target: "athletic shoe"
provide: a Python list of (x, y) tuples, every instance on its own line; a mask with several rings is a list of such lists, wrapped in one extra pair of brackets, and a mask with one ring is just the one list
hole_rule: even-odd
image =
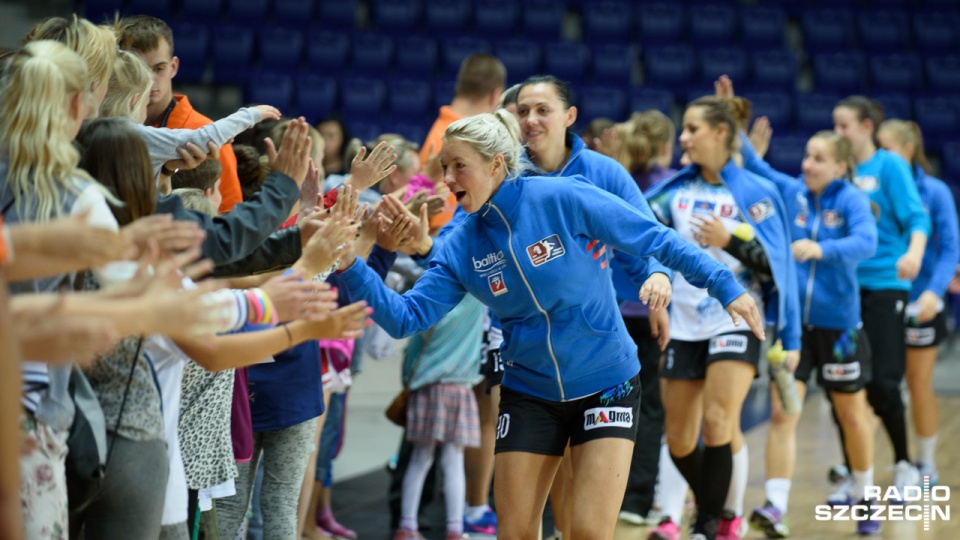
[(715, 536), (715, 540), (740, 540), (743, 521), (742, 517), (736, 515), (733, 511), (723, 510), (717, 531)]
[(754, 527), (763, 531), (767, 538), (772, 539), (787, 538), (789, 534), (789, 529), (786, 523), (786, 516), (770, 502), (766, 501), (765, 506), (753, 510), (750, 519), (750, 524)]
[(925, 478), (928, 479), (928, 485), (932, 487), (937, 485), (939, 481), (939, 472), (935, 466), (928, 466), (918, 462), (916, 465), (919, 471), (921, 486)]
[(658, 526), (648, 534), (647, 540), (680, 540), (681, 534), (678, 527), (669, 516), (661, 520)]
[(417, 531), (412, 531), (408, 529), (400, 528), (396, 530), (393, 536), (393, 540), (424, 540), (424, 537)]
[(464, 515), (464, 532), (469, 533), (474, 533), (495, 536), (497, 533), (497, 518), (496, 514), (493, 510), (488, 508), (478, 520), (474, 521), (469, 520)]
[[(905, 460), (901, 460), (895, 464), (894, 479), (894, 486), (899, 496), (902, 495), (907, 486), (921, 486), (921, 477), (918, 468)], [(890, 500), (895, 504), (905, 504), (904, 500), (898, 498)]]
[(693, 533), (689, 536), (689, 540), (709, 540), (707, 536), (705, 534), (701, 533)]
[(638, 526), (642, 526), (646, 524), (646, 519), (638, 513), (627, 511), (620, 511), (618, 517), (619, 520), (625, 523), (632, 525)]
[[(882, 522), (875, 520), (868, 519), (861, 521), (857, 521), (856, 534), (860, 536), (872, 536), (880, 534), (882, 530)], [(870, 502), (862, 499), (857, 505), (865, 505), (871, 508), (871, 513), (876, 504), (870, 504)]]
[(853, 492), (855, 485), (852, 476), (846, 467), (842, 465), (832, 466), (828, 474), (828, 477), (831, 484), (830, 492), (827, 498), (827, 504), (831, 506), (849, 506), (854, 503)]

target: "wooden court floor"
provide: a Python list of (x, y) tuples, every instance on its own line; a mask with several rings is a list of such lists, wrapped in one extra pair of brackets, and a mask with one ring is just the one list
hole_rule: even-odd
[[(791, 538), (801, 540), (828, 540), (856, 538), (854, 522), (837, 522), (815, 521), (814, 507), (823, 503), (829, 488), (827, 477), (828, 468), (842, 460), (828, 404), (821, 393), (808, 398), (798, 429), (796, 472), (793, 479), (789, 510)], [(940, 473), (940, 484), (951, 488), (952, 507), (949, 521), (930, 521), (930, 531), (924, 531), (922, 522), (885, 522), (882, 533), (877, 538), (904, 540), (960, 540), (960, 443), (960, 395), (940, 395), (940, 430), (936, 457)], [(745, 512), (748, 516), (752, 509), (764, 503), (764, 450), (768, 423), (763, 423), (747, 433), (746, 439), (749, 446), (751, 467), (745, 502)], [(891, 448), (885, 432), (879, 427), (876, 437), (875, 482), (882, 487), (892, 483), (893, 472)], [(620, 523), (615, 535), (615, 540), (632, 540), (645, 539), (649, 529)], [(761, 532), (752, 530), (743, 538), (752, 539), (766, 538)]]

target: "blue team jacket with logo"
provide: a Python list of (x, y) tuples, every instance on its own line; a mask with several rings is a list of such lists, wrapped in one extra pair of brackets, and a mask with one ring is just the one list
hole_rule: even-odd
[(427, 330), (469, 293), (487, 305), (500, 317), (504, 340), (501, 352), (505, 364), (504, 387), (550, 401), (568, 401), (597, 393), (629, 379), (639, 371), (637, 350), (622, 321), (611, 280), (597, 272), (597, 263), (584, 247), (595, 238), (618, 250), (640, 257), (650, 254), (683, 273), (691, 283), (707, 288), (725, 306), (745, 292), (731, 272), (668, 229), (613, 195), (595, 187), (582, 177), (566, 178), (559, 182), (535, 176), (505, 181), (487, 204), (451, 231), (414, 288), (401, 296), (388, 289), (360, 259), (341, 275), (352, 294), (369, 302), (374, 311), (372, 318), (393, 337), (403, 337)]
[(941, 297), (945, 294), (948, 286), (955, 273), (960, 255), (960, 236), (956, 206), (950, 188), (941, 180), (926, 174), (920, 166), (915, 167), (916, 184), (922, 203), (929, 216), (933, 228), (927, 244), (920, 272), (913, 282), (909, 301), (916, 301), (924, 291), (929, 290)]
[(747, 138), (741, 135), (744, 167), (772, 181), (781, 191), (792, 226), (792, 240), (810, 239), (821, 245), (822, 257), (819, 261), (796, 262), (803, 324), (821, 328), (844, 330), (857, 327), (861, 321), (860, 296), (857, 275), (857, 263), (873, 256), (877, 248), (878, 239), (876, 220), (870, 208), (870, 201), (856, 186), (842, 179), (837, 179), (824, 188), (819, 197), (809, 191), (802, 178), (795, 178), (777, 171), (758, 156)]
[[(773, 325), (786, 350), (799, 350), (801, 329), (800, 322), (800, 309), (797, 291), (797, 275), (790, 248), (790, 227), (784, 203), (777, 188), (767, 180), (738, 167), (730, 160), (720, 171), (720, 179), (730, 191), (744, 219), (753, 227), (759, 240), (765, 251), (772, 271), (774, 284), (764, 285), (764, 299), (768, 323)], [(644, 194), (649, 200), (666, 191), (676, 190), (686, 182), (695, 178), (700, 174), (697, 165), (691, 165), (679, 171), (672, 177), (654, 186)]]

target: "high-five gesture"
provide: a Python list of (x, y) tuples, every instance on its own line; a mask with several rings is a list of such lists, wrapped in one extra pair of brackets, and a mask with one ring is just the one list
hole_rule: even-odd
[(369, 188), (396, 170), (396, 165), (392, 164), (398, 159), (393, 146), (387, 146), (386, 142), (380, 142), (365, 160), (367, 151), (366, 147), (362, 147), (351, 164), (350, 177), (346, 182), (359, 192)]
[(274, 143), (270, 138), (265, 139), (267, 155), (271, 170), (282, 173), (292, 178), (299, 187), (305, 180), (309, 171), (310, 151), (313, 142), (309, 136), (308, 123), (301, 117), (290, 122), (283, 136), (279, 152)]

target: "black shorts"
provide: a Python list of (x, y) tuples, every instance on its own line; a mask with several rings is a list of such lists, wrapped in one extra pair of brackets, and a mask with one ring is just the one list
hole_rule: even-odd
[(922, 348), (935, 347), (939, 345), (947, 335), (946, 322), (946, 318), (943, 310), (931, 320), (924, 323), (918, 323), (914, 320), (908, 319), (906, 325), (906, 344), (907, 348)]
[(635, 441), (640, 400), (639, 374), (629, 380), (601, 392), (576, 400), (565, 402), (548, 401), (523, 394), (505, 387), (501, 388), (500, 410), (495, 449), (496, 453), (514, 451), (553, 456), (562, 456), (569, 440), (570, 446), (577, 446), (593, 440), (605, 438), (621, 438)]
[(869, 341), (866, 334), (862, 329), (840, 330), (816, 328), (805, 328), (802, 335), (800, 361), (794, 374), (796, 381), (807, 383), (816, 367), (818, 385), (826, 389), (842, 393), (854, 393), (864, 388), (871, 379), (872, 369), (872, 358)]
[(707, 365), (716, 361), (727, 360), (741, 361), (757, 367), (759, 360), (761, 343), (751, 331), (738, 331), (718, 335), (708, 340), (698, 341), (683, 341), (671, 339), (667, 347), (660, 372), (661, 376), (669, 379), (692, 380), (701, 380), (705, 378)]
[(492, 388), (498, 386), (502, 383), (504, 366), (500, 353), (500, 349), (492, 349), (486, 351), (480, 367), (480, 373), (484, 376), (486, 385), (485, 390), (487, 394), (491, 393)]

